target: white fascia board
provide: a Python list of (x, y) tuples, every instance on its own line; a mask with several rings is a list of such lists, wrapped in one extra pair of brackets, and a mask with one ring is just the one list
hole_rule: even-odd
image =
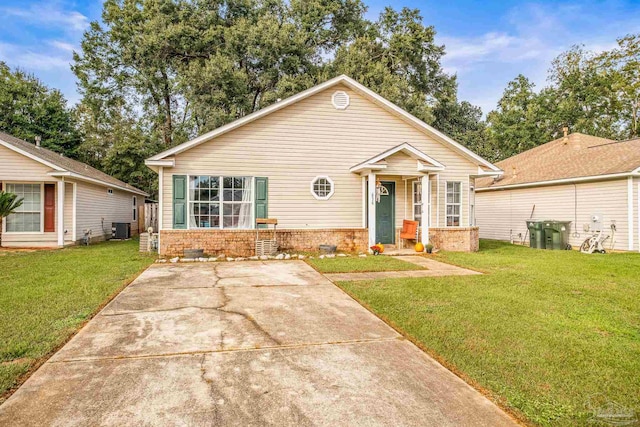
[(149, 194), (137, 189), (124, 187), (93, 178), (91, 178), (71, 172), (66, 171), (64, 172), (51, 172), (47, 174), (52, 177), (61, 178), (68, 177), (76, 180), (89, 182), (98, 184), (105, 187), (110, 188), (114, 188), (119, 190), (137, 194), (147, 197), (149, 196)]
[(375, 170), (383, 170), (387, 168), (387, 165), (383, 164), (371, 164), (367, 163), (365, 164), (361, 164), (353, 167), (348, 170), (352, 173), (358, 173)]
[(445, 166), (431, 166), (423, 164), (419, 159), (417, 162), (417, 171), (420, 172), (436, 172), (445, 170)]
[(532, 187), (553, 185), (573, 183), (596, 181), (620, 178), (624, 178), (635, 175), (632, 173), (620, 173), (618, 174), (613, 174), (592, 176), (562, 179), (518, 184), (499, 186), (476, 188), (475, 192), (481, 192), (502, 190), (511, 189)]
[(65, 169), (58, 166), (43, 159), (21, 149), (0, 139), (0, 145), (1, 145), (11, 150), (27, 157), (44, 165), (52, 168), (57, 171), (65, 171)]
[(166, 157), (180, 153), (200, 144), (288, 106), (338, 84), (343, 84), (377, 102), (387, 109), (402, 117), (414, 125), (453, 147), (467, 157), (495, 171), (501, 170), (483, 158), (460, 144), (384, 98), (371, 90), (345, 75), (341, 75), (301, 92), (284, 100), (271, 105), (202, 135), (192, 140), (179, 145), (149, 158), (149, 160), (160, 160)]
[(175, 159), (173, 158), (169, 158), (171, 159), (153, 160), (149, 159), (145, 160), (145, 165), (150, 166), (175, 167)]

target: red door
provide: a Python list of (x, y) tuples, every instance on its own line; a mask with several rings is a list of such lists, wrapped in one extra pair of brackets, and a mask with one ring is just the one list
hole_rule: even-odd
[(45, 184), (44, 189), (44, 232), (55, 232), (55, 184)]

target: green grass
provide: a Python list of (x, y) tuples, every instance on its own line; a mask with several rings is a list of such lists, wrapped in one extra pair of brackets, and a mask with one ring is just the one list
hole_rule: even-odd
[(394, 257), (386, 256), (377, 256), (357, 257), (350, 256), (350, 257), (321, 258), (307, 259), (308, 263), (322, 273), (340, 273), (363, 272), (398, 271), (417, 270), (424, 270), (425, 268), (409, 262)]
[(640, 413), (640, 255), (629, 253), (585, 255), (574, 251), (540, 251), (493, 241), (482, 241), (480, 253), (440, 253), (437, 259), (487, 272), (481, 276), (404, 279), (339, 283), (340, 286), (467, 380), (483, 389), (505, 407), (532, 423), (551, 426), (590, 425), (590, 402), (615, 402)]
[(0, 252), (0, 397), (19, 382), (22, 376), (63, 343), (112, 296), (140, 272), (153, 262), (153, 257), (139, 254), (137, 240), (121, 242), (110, 242), (84, 247), (76, 247), (59, 250), (24, 252)]

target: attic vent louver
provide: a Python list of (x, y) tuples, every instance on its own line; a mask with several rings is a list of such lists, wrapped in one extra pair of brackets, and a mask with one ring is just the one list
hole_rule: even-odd
[(336, 91), (332, 96), (332, 103), (335, 108), (339, 110), (343, 110), (347, 108), (349, 105), (350, 100), (348, 95), (346, 92), (342, 91)]

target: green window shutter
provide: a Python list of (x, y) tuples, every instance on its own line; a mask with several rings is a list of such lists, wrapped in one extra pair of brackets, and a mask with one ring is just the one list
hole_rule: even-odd
[(186, 221), (187, 217), (186, 194), (187, 179), (185, 175), (173, 175), (173, 229), (186, 229), (187, 225)]
[[(256, 177), (255, 180), (256, 184), (255, 201), (255, 218), (268, 218), (268, 178), (264, 177)], [(264, 228), (267, 226), (263, 224), (259, 228)]]

